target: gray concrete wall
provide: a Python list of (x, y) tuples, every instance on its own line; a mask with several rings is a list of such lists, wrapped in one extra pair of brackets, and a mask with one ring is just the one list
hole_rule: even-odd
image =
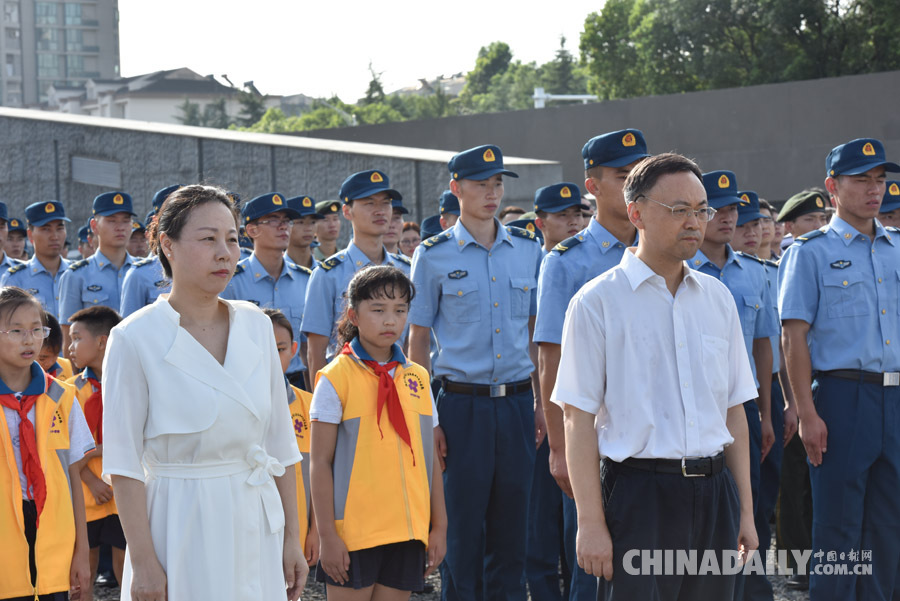
[[(388, 173), (391, 185), (402, 193), (411, 218), (418, 221), (437, 212), (438, 198), (449, 182), (447, 164), (452, 152), (216, 130), (201, 128), (0, 108), (0, 199), (9, 205), (10, 213), (24, 218), (24, 207), (33, 202), (51, 199), (62, 200), (76, 227), (88, 219), (93, 197), (112, 188), (76, 182), (72, 176), (72, 158), (80, 157), (117, 163), (121, 172), (121, 189), (133, 194), (140, 219), (148, 212), (153, 192), (167, 185), (201, 182), (215, 184), (240, 193), (245, 200), (275, 190), (289, 197), (304, 194), (320, 200), (337, 197), (341, 182), (352, 172), (379, 167)], [(546, 161), (507, 156), (507, 166), (522, 175), (519, 179), (508, 179), (505, 202), (531, 205), (534, 189), (561, 177), (561, 165)]]
[(806, 187), (823, 184), (825, 156), (834, 146), (857, 137), (875, 137), (884, 141), (889, 158), (900, 162), (900, 112), (896, 106), (900, 93), (900, 71), (883, 73), (624, 100), (551, 108), (306, 132), (309, 137), (383, 143), (454, 151), (484, 143), (496, 143), (508, 154), (559, 161), (566, 181), (583, 182), (582, 146), (591, 136), (631, 126), (643, 130), (651, 152), (676, 151), (697, 159), (703, 170), (730, 169), (736, 173), (740, 187), (757, 191), (764, 197), (778, 202)]

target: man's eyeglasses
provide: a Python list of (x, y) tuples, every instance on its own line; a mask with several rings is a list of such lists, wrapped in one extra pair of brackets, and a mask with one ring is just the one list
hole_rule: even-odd
[(255, 222), (262, 225), (268, 225), (276, 228), (285, 227), (289, 228), (294, 224), (294, 220), (290, 218), (270, 218), (266, 219), (260, 219)]
[(680, 220), (685, 220), (691, 216), (696, 217), (701, 222), (708, 222), (713, 218), (717, 211), (715, 208), (707, 207), (695, 210), (688, 206), (671, 206), (655, 200), (644, 195), (641, 195), (637, 198), (643, 198), (670, 210), (673, 217)]
[(39, 328), (27, 329), (14, 329), (6, 331), (0, 331), (0, 334), (5, 334), (10, 341), (16, 343), (24, 341), (29, 335), (36, 340), (42, 340), (48, 337), (51, 331), (49, 327), (37, 327)]

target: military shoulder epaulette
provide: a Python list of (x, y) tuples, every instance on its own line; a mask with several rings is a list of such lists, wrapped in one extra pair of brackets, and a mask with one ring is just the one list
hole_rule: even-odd
[(532, 232), (526, 229), (514, 226), (506, 226), (510, 234), (517, 237), (528, 239), (538, 242), (537, 238), (534, 232)]
[(18, 263), (9, 268), (8, 271), (9, 274), (13, 274), (18, 272), (25, 268), (25, 263)]
[(780, 264), (780, 261), (766, 260), (764, 262), (766, 266), (778, 268)]
[(431, 248), (436, 245), (443, 242), (449, 240), (452, 236), (449, 230), (444, 232), (436, 235), (426, 239), (422, 241), (422, 245), (427, 249)]
[(235, 268), (234, 275), (237, 275), (244, 272), (244, 268), (241, 264), (237, 264)]
[(754, 261), (760, 264), (765, 265), (765, 260), (753, 255), (746, 253), (742, 251), (735, 252), (735, 254), (743, 258), (749, 259)]
[(346, 252), (341, 252), (333, 255), (320, 263), (320, 265), (323, 269), (327, 271), (333, 268), (346, 260)]
[(389, 253), (393, 260), (394, 259), (404, 263), (411, 266), (411, 259), (401, 253)]
[(898, 228), (894, 226), (886, 226), (885, 229), (892, 232), (899, 233), (900, 233), (900, 228)]
[(312, 271), (310, 268), (291, 262), (287, 262), (288, 268), (305, 273), (308, 275), (311, 275)]
[(809, 232), (795, 239), (795, 242), (802, 244), (803, 243), (818, 237), (824, 235), (823, 231), (817, 229)]
[(150, 256), (145, 258), (144, 258), (134, 263), (133, 262), (133, 267), (141, 267), (152, 263), (156, 260), (154, 256)]
[(573, 236), (557, 244), (552, 250), (562, 254), (573, 247), (576, 246), (582, 242), (584, 238), (583, 235), (579, 235)]
[(79, 269), (87, 265), (88, 264), (88, 260), (87, 259), (83, 259), (74, 262), (70, 264), (68, 269), (74, 271)]

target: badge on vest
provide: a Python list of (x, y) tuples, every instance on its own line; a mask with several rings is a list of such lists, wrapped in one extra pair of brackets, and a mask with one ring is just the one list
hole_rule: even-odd
[(165, 288), (168, 284), (168, 280), (162, 280), (155, 282), (154, 285), (156, 288), (161, 289)]
[(102, 286), (94, 284), (87, 287), (87, 290), (92, 292), (96, 292), (102, 290)]
[(461, 279), (467, 276), (469, 272), (461, 270), (457, 270), (452, 272), (448, 273), (448, 277), (451, 279)]
[(830, 264), (831, 267), (837, 269), (844, 269), (848, 267), (852, 264), (850, 260), (840, 260), (834, 262)]

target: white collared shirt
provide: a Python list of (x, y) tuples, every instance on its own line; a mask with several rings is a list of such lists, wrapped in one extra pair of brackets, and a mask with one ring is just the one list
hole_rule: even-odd
[(726, 426), (727, 409), (757, 397), (734, 300), (726, 287), (716, 279), (684, 266), (684, 277), (673, 298), (664, 280), (628, 249), (619, 265), (590, 281), (573, 298), (566, 313), (558, 377), (550, 400), (560, 406), (569, 405), (598, 416), (596, 422), (600, 455), (619, 462), (627, 458), (670, 458), (715, 455), (734, 441)]

